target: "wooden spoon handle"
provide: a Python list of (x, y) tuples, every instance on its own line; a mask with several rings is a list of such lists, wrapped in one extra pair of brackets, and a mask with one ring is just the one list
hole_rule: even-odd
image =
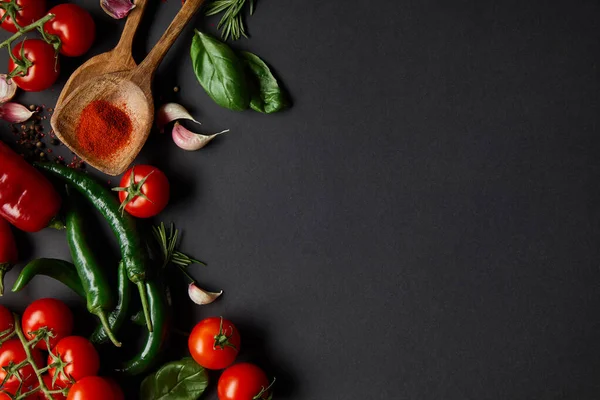
[(157, 43), (135, 71), (135, 75), (140, 78), (151, 79), (156, 69), (161, 62), (168, 51), (180, 34), (184, 28), (203, 4), (204, 0), (186, 0), (181, 9)]
[(120, 39), (114, 50), (116, 52), (125, 57), (132, 57), (132, 45), (137, 30), (141, 22), (145, 8), (149, 1), (147, 0), (135, 0), (135, 8), (130, 13), (127, 19)]

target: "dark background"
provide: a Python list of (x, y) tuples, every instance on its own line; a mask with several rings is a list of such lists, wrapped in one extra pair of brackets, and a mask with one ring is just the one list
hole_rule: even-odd
[[(162, 167), (173, 181), (173, 204), (160, 216), (186, 231), (181, 249), (210, 263), (191, 270), (206, 287), (225, 290), (225, 295), (212, 306), (190, 307), (183, 283), (175, 289), (185, 307), (175, 310), (176, 322), (183, 331), (205, 316), (224, 315), (240, 325), (244, 345), (242, 359), (253, 360), (277, 377), (276, 399), (597, 399), (600, 395), (600, 272), (599, 266), (600, 142), (598, 138), (600, 7), (595, 0), (543, 1), (433, 1), (377, 0), (368, 2), (259, 0), (256, 14), (247, 21), (251, 39), (235, 42), (235, 47), (254, 51), (270, 63), (295, 100), (292, 110), (272, 116), (224, 110), (212, 103), (195, 80), (188, 54), (192, 27), (184, 33), (156, 75), (156, 101), (175, 100), (190, 108), (208, 133), (227, 128), (232, 130), (199, 152), (183, 152), (166, 136), (153, 135), (138, 160)], [(150, 5), (136, 45), (140, 61), (181, 6), (178, 0)], [(20, 311), (34, 298), (55, 295), (81, 311), (83, 306), (73, 293), (48, 279), (38, 278), (23, 294), (7, 294), (1, 302)], [(26, 257), (69, 257), (63, 234), (50, 231), (31, 236), (21, 235)], [(107, 50), (116, 43), (122, 24), (103, 15), (96, 0), (77, 1), (93, 12), (101, 32), (93, 53)], [(62, 86), (57, 84), (53, 91), (19, 96), (22, 103), (53, 104)], [(216, 20), (198, 17), (192, 25), (214, 32)], [(65, 63), (61, 82), (82, 60)], [(6, 125), (0, 136), (10, 142), (12, 137)], [(168, 359), (185, 355), (185, 351), (171, 350)], [(7, 277), (11, 285), (17, 274), (16, 270)]]

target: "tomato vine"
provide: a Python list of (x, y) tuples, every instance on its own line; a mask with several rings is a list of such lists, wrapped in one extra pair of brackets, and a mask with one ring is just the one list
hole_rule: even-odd
[[(54, 363), (39, 369), (33, 357), (32, 350), (39, 341), (44, 340), (50, 349), (50, 339), (54, 335), (47, 328), (43, 328), (31, 333), (35, 336), (30, 340), (27, 340), (21, 326), (19, 315), (13, 314), (14, 322), (14, 328), (6, 330), (0, 333), (0, 346), (7, 341), (17, 336), (22, 345), (26, 355), (26, 359), (21, 362), (16, 364), (11, 361), (7, 367), (0, 367), (6, 371), (6, 375), (4, 379), (0, 384), (0, 392), (7, 396), (12, 400), (22, 400), (35, 393), (40, 391), (44, 393), (47, 398), (52, 398), (52, 394), (58, 394), (67, 395), (69, 389), (50, 390), (46, 385), (43, 379), (43, 374), (51, 368), (60, 368), (64, 367), (64, 363)], [(39, 385), (29, 390), (23, 391), (23, 378), (18, 371), (25, 366), (30, 366), (36, 375)], [(19, 381), (19, 385), (15, 393), (10, 393), (4, 389), (4, 385), (11, 377), (15, 377)], [(50, 351), (50, 354), (53, 359), (57, 359), (57, 356)]]

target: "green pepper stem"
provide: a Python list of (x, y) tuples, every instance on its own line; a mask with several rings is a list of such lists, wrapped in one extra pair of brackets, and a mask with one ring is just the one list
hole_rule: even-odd
[(151, 332), (153, 331), (152, 319), (150, 314), (150, 310), (147, 293), (145, 283), (142, 281), (136, 283), (139, 291), (140, 297), (148, 331)]
[(47, 228), (50, 228), (55, 229), (60, 231), (65, 229), (65, 222), (59, 217), (56, 216), (52, 218), (47, 226)]
[(117, 347), (121, 347), (122, 343), (118, 341), (113, 332), (112, 331), (107, 319), (106, 314), (103, 310), (100, 311), (95, 314), (99, 318), (102, 325), (106, 334), (113, 344)]

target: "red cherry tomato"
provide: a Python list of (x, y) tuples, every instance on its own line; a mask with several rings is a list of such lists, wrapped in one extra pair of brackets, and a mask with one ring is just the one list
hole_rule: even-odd
[[(52, 383), (52, 377), (45, 373), (42, 377), (45, 385), (49, 390), (59, 390), (67, 387), (63, 385), (57, 380), (53, 386)], [(41, 391), (36, 392), (38, 395), (37, 400), (66, 400), (66, 396), (59, 394), (52, 394), (50, 399)]]
[[(4, 367), (7, 367), (11, 362), (17, 364), (25, 360), (27, 357), (26, 353), (19, 339), (9, 339), (0, 346), (0, 383), (6, 378), (7, 373)], [(24, 386), (28, 386), (34, 383), (37, 379), (32, 367), (28, 364), (19, 370), (19, 373), (24, 383)], [(36, 365), (39, 369), (42, 366), (43, 360), (40, 352), (36, 349), (32, 349), (31, 352)], [(16, 376), (11, 376), (5, 383), (5, 388), (10, 388), (10, 389), (18, 387), (19, 381)]]
[[(36, 21), (44, 16), (46, 11), (46, 0), (16, 0), (16, 5), (21, 9), (16, 12), (16, 19), (18, 24), (22, 27), (26, 26)], [(9, 16), (2, 22), (1, 27), (6, 30), (13, 33), (17, 32), (17, 29), (12, 18)], [(0, 18), (2, 18), (7, 11), (4, 9), (0, 9)], [(12, 0), (0, 0), (4, 3), (10, 3)]]
[(127, 212), (132, 215), (139, 218), (147, 218), (155, 216), (161, 212), (169, 202), (170, 192), (170, 187), (168, 179), (162, 171), (150, 165), (138, 165), (128, 170), (124, 175), (120, 182), (119, 198), (122, 205)]
[(0, 340), (9, 335), (14, 329), (14, 319), (13, 315), (9, 309), (5, 307), (0, 305), (0, 333), (5, 332), (7, 333), (0, 336)]
[(223, 372), (218, 382), (218, 394), (219, 400), (255, 400), (262, 399), (266, 400), (270, 398), (270, 383), (265, 373), (260, 368), (253, 364), (247, 363), (239, 363), (228, 368)]
[(91, 47), (95, 38), (95, 23), (89, 12), (75, 4), (61, 4), (52, 8), (48, 13), (56, 15), (53, 19), (44, 24), (44, 29), (47, 33), (58, 36), (61, 41), (60, 53), (66, 56), (75, 57), (85, 54)]
[[(55, 83), (59, 75), (59, 64), (55, 54), (54, 48), (49, 44), (39, 39), (28, 39), (15, 46), (12, 52), (16, 59), (21, 60), (26, 59), (33, 64), (25, 71), (23, 71), (25, 75), (17, 74), (13, 79), (19, 88), (25, 91), (31, 91), (35, 92), (47, 89)], [(16, 67), (16, 63), (10, 57), (8, 71), (13, 72)], [(23, 47), (24, 57), (20, 53)]]
[(113, 391), (113, 388), (110, 382), (104, 378), (96, 376), (89, 376), (77, 382), (70, 388), (67, 400), (117, 400)]
[[(79, 336), (68, 336), (59, 341), (52, 351), (53, 355), (60, 358), (64, 364), (64, 373), (59, 373), (56, 368), (50, 368), (49, 374), (52, 378), (57, 374), (59, 374), (57, 381), (65, 385), (69, 386), (72, 381), (78, 381), (84, 377), (96, 375), (100, 367), (100, 361), (98, 353), (91, 342), (86, 338)], [(48, 366), (58, 361), (53, 359), (52, 355), (48, 356)]]
[[(35, 336), (32, 332), (45, 327), (54, 333), (54, 337), (50, 339), (50, 344), (52, 348), (63, 338), (70, 335), (73, 329), (73, 315), (70, 309), (60, 300), (49, 298), (37, 300), (30, 304), (23, 313), (22, 320), (23, 331), (26, 337), (30, 340)], [(43, 340), (36, 344), (36, 348), (47, 350), (46, 342)]]
[(224, 369), (234, 362), (239, 352), (241, 340), (237, 329), (231, 322), (220, 317), (211, 317), (201, 321), (195, 326), (190, 335), (188, 341), (188, 348), (194, 360), (200, 365), (208, 369), (215, 370)]

